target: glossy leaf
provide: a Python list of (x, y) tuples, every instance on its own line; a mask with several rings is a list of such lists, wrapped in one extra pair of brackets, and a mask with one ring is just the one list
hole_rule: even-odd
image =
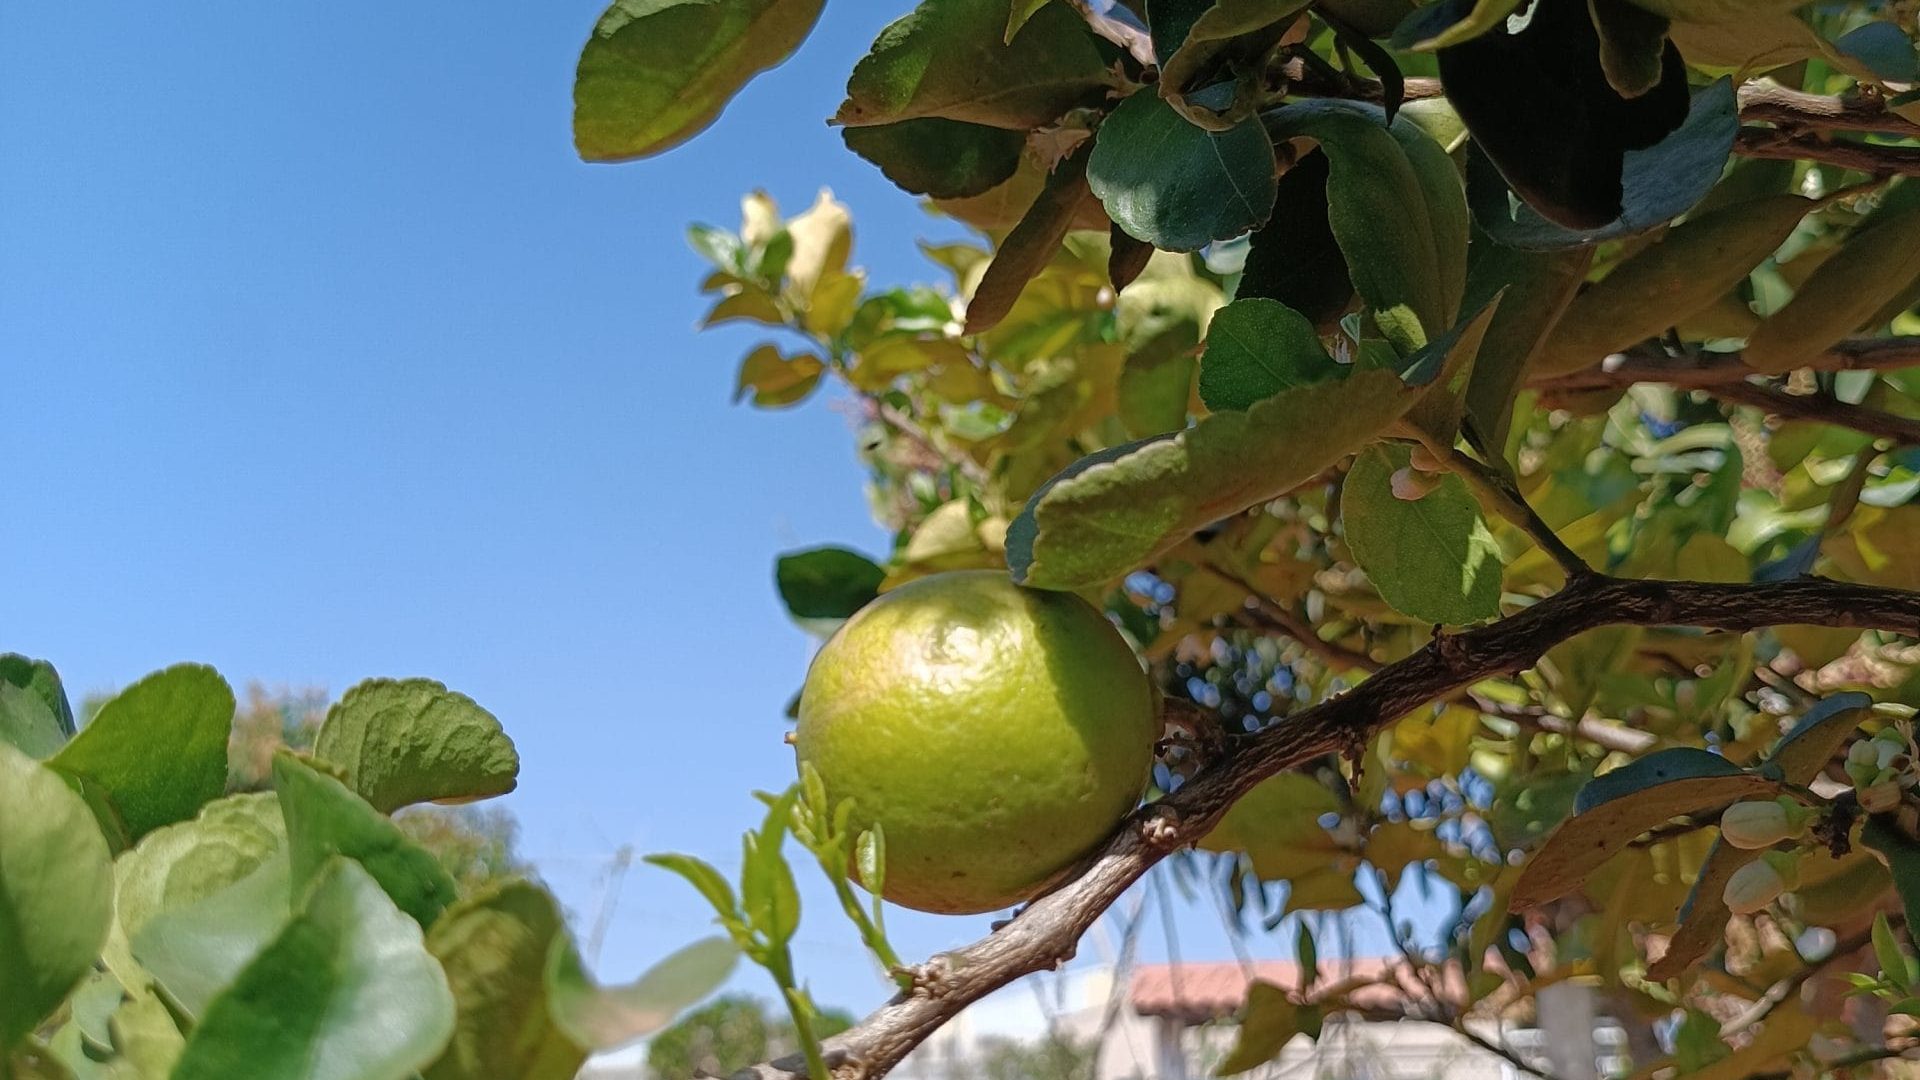
[(157, 827), (192, 818), (201, 806), (224, 793), (227, 769), (227, 747), (236, 703), (229, 685), (210, 667), (183, 663), (148, 676), (111, 698), (79, 734), (48, 761), (50, 765), (81, 780), (83, 787), (98, 792), (134, 841)]
[(557, 941), (546, 968), (547, 991), (555, 1022), (575, 1043), (595, 1051), (617, 1049), (668, 1025), (678, 1013), (715, 991), (730, 974), (738, 958), (738, 948), (725, 938), (711, 937), (682, 948), (659, 962), (631, 984), (609, 987), (597, 986), (584, 970), (577, 952), (564, 940)]
[(0, 1055), (10, 1052), (52, 1012), (89, 971), (107, 935), (112, 915), (112, 878), (107, 845), (86, 805), (58, 775), (6, 742), (0, 740)]
[(465, 695), (448, 690), (443, 684), (427, 679), (373, 679), (354, 686), (330, 710), (314, 742), (313, 757), (341, 771), (350, 787), (383, 813), (423, 801), (461, 802), (503, 794), (514, 789), (519, 766), (518, 754), (496, 718)]
[(190, 1035), (172, 1080), (228, 1080), (239, 1075), (255, 1080), (405, 1080), (438, 1057), (454, 1029), (454, 1002), (441, 967), (426, 950), (419, 926), (397, 909), (370, 875), (355, 862), (339, 858), (321, 871), (295, 914), (273, 940), (241, 971), (231, 986), (211, 1002)]
[(1194, 251), (1213, 241), (1235, 237), (1265, 223), (1274, 205), (1276, 192), (1274, 155), (1271, 143), (1257, 121), (1246, 120), (1224, 131), (1209, 131), (1191, 124), (1160, 96), (1146, 90), (1132, 95), (1100, 126), (1087, 168), (1087, 182), (1113, 221), (1132, 236), (1168, 251)]
[(1085, 25), (1063, 4), (1050, 4), (1035, 10), (1009, 42), (1005, 36), (1009, 13), (1007, 0), (924, 0), (915, 10), (886, 27), (852, 72), (836, 121), (851, 126), (882, 124), (920, 117), (934, 117), (1023, 131), (1049, 123), (1076, 106), (1097, 103), (1109, 82), (1106, 67)]
[(1576, 799), (1575, 813), (1529, 858), (1509, 900), (1513, 910), (1536, 906), (1578, 888), (1589, 874), (1645, 832), (1678, 816), (1712, 811), (1742, 798), (1770, 797), (1779, 790), (1778, 782), (1744, 770), (1707, 750), (1676, 748), (1657, 752), (1589, 781)]
[(1718, 182), (1731, 152), (1738, 124), (1736, 95), (1730, 80), (1721, 79), (1695, 93), (1683, 122), (1670, 134), (1647, 148), (1626, 150), (1621, 167), (1620, 208), (1615, 218), (1592, 227), (1573, 227), (1548, 221), (1529, 205), (1511, 200), (1508, 182), (1478, 146), (1467, 156), (1467, 186), (1469, 202), (1478, 225), (1497, 241), (1523, 250), (1554, 250), (1581, 247), (1645, 231), (1672, 220), (1698, 204)]
[(437, 858), (407, 837), (392, 820), (380, 813), (338, 779), (321, 772), (287, 751), (276, 753), (273, 763), (274, 784), (285, 819), (291, 876), (295, 892), (302, 892), (340, 855), (357, 862), (378, 882), (398, 907), (424, 926), (430, 926), (456, 895), (455, 884)]
[(824, 0), (616, 0), (599, 19), (580, 57), (574, 88), (574, 141), (581, 158), (590, 161), (621, 161), (654, 154), (682, 143), (712, 123), (731, 98), (755, 75), (782, 62), (807, 36), (824, 6)]
[(503, 1075), (525, 1080), (570, 1080), (580, 1068), (588, 1051), (558, 1028), (549, 1006), (546, 978), (548, 957), (567, 934), (564, 920), (550, 893), (529, 881), (511, 878), (449, 908), (427, 934), (426, 946), (444, 968), (455, 1002), (456, 1022), (453, 1036), (442, 1056), (423, 1072), (423, 1080), (486, 1080)]
[(1244, 410), (1289, 388), (1340, 377), (1346, 372), (1326, 353), (1315, 330), (1305, 317), (1274, 300), (1239, 299), (1216, 312), (1209, 325), (1202, 361), (1198, 392), (1211, 411)]
[(1410, 451), (1405, 445), (1376, 445), (1358, 455), (1343, 486), (1341, 505), (1346, 540), (1355, 560), (1392, 607), (1425, 623), (1455, 626), (1483, 621), (1499, 614), (1502, 567), (1500, 552), (1473, 495), (1461, 478), (1448, 473), (1423, 497), (1412, 502), (1397, 497), (1391, 489), (1391, 474), (1408, 466)]

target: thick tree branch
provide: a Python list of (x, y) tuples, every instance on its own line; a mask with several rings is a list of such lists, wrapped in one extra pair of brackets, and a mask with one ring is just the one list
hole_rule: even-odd
[[(970, 946), (933, 958), (913, 992), (902, 994), (827, 1044), (827, 1061), (843, 1077), (879, 1077), (972, 1002), (1026, 974), (1051, 969), (1071, 957), (1082, 934), (1146, 871), (1165, 856), (1204, 837), (1232, 804), (1262, 780), (1322, 755), (1362, 745), (1375, 731), (1400, 717), (1483, 679), (1529, 668), (1551, 647), (1585, 630), (1611, 624), (1678, 625), (1738, 632), (1787, 623), (1884, 630), (1920, 637), (1920, 593), (1809, 578), (1782, 583), (1746, 584), (1624, 580), (1596, 575), (1575, 580), (1557, 594), (1496, 623), (1455, 635), (1444, 635), (1339, 696), (1279, 721), (1160, 801), (1136, 811), (1063, 887), (1032, 902), (1006, 925)], [(805, 1074), (804, 1060), (791, 1057), (741, 1070), (742, 1080), (789, 1080)]]

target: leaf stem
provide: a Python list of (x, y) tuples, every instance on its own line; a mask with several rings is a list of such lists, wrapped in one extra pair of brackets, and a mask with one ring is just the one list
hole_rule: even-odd
[(1570, 583), (1594, 577), (1596, 573), (1581, 556), (1572, 549), (1540, 518), (1509, 479), (1498, 471), (1456, 448), (1448, 448), (1443, 462), (1465, 481), (1484, 505), (1523, 531), (1561, 567)]

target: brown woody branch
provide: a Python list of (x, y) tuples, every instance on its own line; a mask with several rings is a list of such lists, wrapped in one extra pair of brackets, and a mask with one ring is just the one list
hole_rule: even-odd
[[(1662, 383), (1684, 389), (1711, 389), (1745, 381), (1758, 373), (1744, 363), (1740, 353), (1703, 353), (1691, 360), (1668, 357), (1655, 352), (1641, 351), (1625, 353), (1619, 363), (1583, 369), (1573, 373), (1530, 379), (1529, 385), (1544, 391), (1571, 393), (1624, 388), (1641, 382)], [(1839, 342), (1804, 366), (1817, 371), (1875, 370), (1897, 369), (1920, 364), (1920, 336), (1879, 339), (1852, 339)]]
[[(1787, 623), (1893, 631), (1920, 637), (1920, 593), (1811, 578), (1779, 583), (1747, 584), (1625, 580), (1596, 575), (1574, 580), (1558, 594), (1485, 627), (1437, 637), (1421, 651), (1389, 665), (1344, 694), (1281, 720), (1165, 798), (1135, 812), (1066, 885), (1032, 902), (1004, 926), (968, 947), (938, 956), (923, 968), (915, 990), (902, 994), (826, 1045), (827, 1063), (841, 1077), (879, 1078), (969, 1004), (1024, 975), (1056, 967), (1073, 955), (1080, 936), (1146, 871), (1169, 853), (1203, 838), (1232, 804), (1262, 780), (1325, 754), (1352, 750), (1396, 719), (1485, 678), (1529, 669), (1551, 647), (1583, 631), (1611, 624), (1678, 625), (1738, 632)], [(805, 1059), (793, 1056), (741, 1070), (741, 1080), (792, 1080), (805, 1074)]]
[(1848, 428), (1904, 445), (1920, 445), (1920, 421), (1877, 409), (1847, 403), (1825, 395), (1797, 395), (1772, 386), (1746, 382), (1726, 384), (1709, 392), (1722, 399), (1759, 408), (1773, 415), (1828, 423)]

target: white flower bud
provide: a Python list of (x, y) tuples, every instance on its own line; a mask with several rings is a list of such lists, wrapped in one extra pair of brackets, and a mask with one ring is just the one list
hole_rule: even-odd
[(1804, 833), (1806, 815), (1793, 813), (1787, 804), (1780, 800), (1760, 801), (1737, 802), (1724, 812), (1721, 821), (1721, 835), (1728, 843), (1739, 848), (1751, 850), (1768, 848), (1784, 840), (1797, 838)]
[(1729, 879), (1723, 894), (1723, 899), (1730, 910), (1737, 914), (1750, 914), (1764, 908), (1786, 890), (1786, 879), (1764, 858), (1748, 864), (1738, 869)]

